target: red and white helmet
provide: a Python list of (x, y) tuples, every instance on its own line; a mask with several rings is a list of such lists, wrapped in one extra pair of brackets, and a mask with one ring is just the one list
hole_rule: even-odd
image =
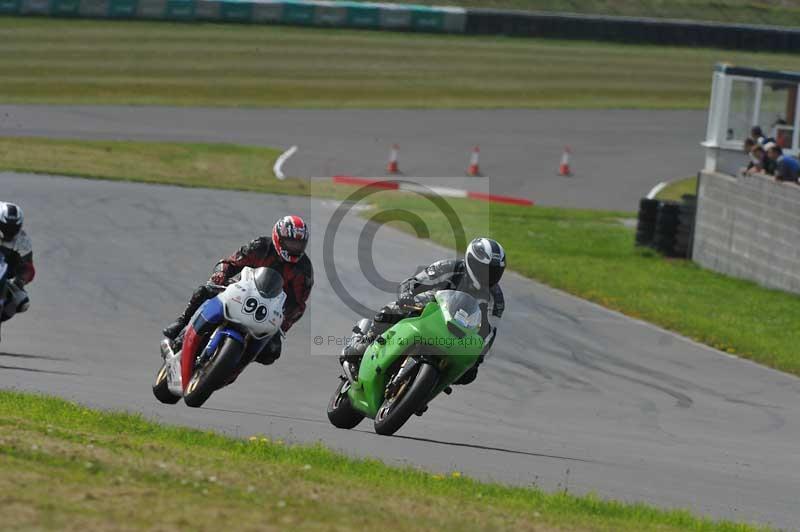
[(277, 221), (273, 228), (272, 235), (273, 246), (281, 258), (285, 261), (292, 263), (296, 263), (301, 259), (305, 252), (309, 236), (306, 224), (300, 216), (285, 216)]

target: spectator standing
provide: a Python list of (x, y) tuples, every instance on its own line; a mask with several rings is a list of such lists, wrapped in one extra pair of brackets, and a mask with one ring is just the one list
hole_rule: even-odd
[(775, 179), (779, 181), (787, 181), (797, 183), (800, 176), (800, 161), (789, 155), (784, 155), (780, 146), (774, 143), (770, 143), (765, 146), (768, 159), (775, 162), (775, 172), (774, 170)]
[(773, 175), (776, 167), (776, 163), (768, 157), (764, 148), (760, 145), (756, 144), (750, 152), (750, 163), (745, 171), (746, 175), (761, 174)]
[(756, 143), (760, 143), (760, 139), (764, 137), (762, 130), (760, 126), (753, 126), (750, 131), (750, 135), (749, 139)]

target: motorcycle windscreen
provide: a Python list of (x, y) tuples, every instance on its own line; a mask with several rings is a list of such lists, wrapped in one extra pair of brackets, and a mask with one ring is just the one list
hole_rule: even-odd
[(283, 278), (277, 271), (271, 268), (263, 267), (256, 270), (254, 276), (254, 283), (260, 295), (267, 299), (275, 298), (283, 291)]
[(478, 301), (472, 296), (464, 292), (452, 290), (443, 290), (437, 292), (435, 297), (441, 308), (445, 318), (448, 322), (454, 321), (461, 326), (468, 329), (476, 330), (480, 327), (481, 321), (481, 311)]

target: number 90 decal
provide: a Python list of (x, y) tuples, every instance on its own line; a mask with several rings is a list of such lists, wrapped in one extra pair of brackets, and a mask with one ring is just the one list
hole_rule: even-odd
[(259, 305), (257, 300), (251, 297), (246, 299), (244, 303), (242, 308), (242, 312), (246, 314), (254, 314), (254, 319), (258, 322), (262, 322), (266, 319), (268, 312), (267, 308), (263, 305)]

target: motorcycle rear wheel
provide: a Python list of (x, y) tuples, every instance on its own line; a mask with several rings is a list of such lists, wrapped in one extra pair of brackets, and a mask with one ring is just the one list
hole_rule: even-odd
[(173, 394), (168, 387), (168, 369), (166, 363), (164, 363), (157, 374), (155, 382), (152, 388), (154, 396), (161, 402), (165, 404), (175, 404), (180, 401), (181, 397)]
[(202, 367), (195, 370), (186, 388), (184, 396), (184, 401), (187, 406), (198, 408), (203, 405), (213, 392), (225, 386), (238, 369), (243, 352), (243, 345), (235, 339), (226, 336), (221, 343), (212, 359)]
[(335, 427), (343, 429), (351, 429), (355, 427), (364, 419), (365, 415), (353, 407), (349, 397), (346, 393), (342, 393), (342, 388), (347, 384), (346, 380), (342, 379), (335, 392), (331, 398), (328, 405), (327, 412), (328, 419)]
[(378, 411), (374, 423), (375, 433), (383, 435), (391, 435), (401, 428), (410, 417), (425, 406), (428, 399), (439, 378), (439, 373), (437, 369), (429, 364), (423, 363), (420, 368), (402, 393), (402, 397), (386, 399)]

